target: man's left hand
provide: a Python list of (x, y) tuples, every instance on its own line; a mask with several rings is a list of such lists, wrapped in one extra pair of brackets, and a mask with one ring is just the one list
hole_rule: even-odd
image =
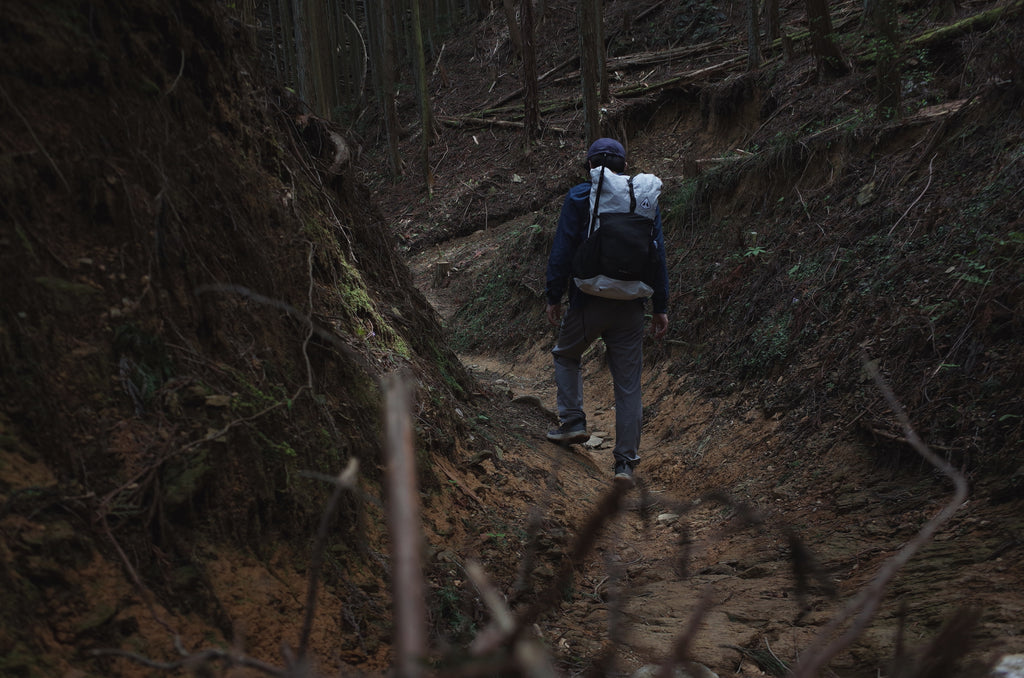
[(657, 313), (653, 315), (651, 328), (652, 330), (653, 337), (658, 340), (662, 339), (667, 334), (668, 326), (668, 316), (664, 313)]

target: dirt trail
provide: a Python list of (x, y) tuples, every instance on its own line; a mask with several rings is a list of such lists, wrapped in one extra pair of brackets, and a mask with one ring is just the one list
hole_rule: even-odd
[[(950, 494), (948, 481), (922, 469), (910, 474), (878, 466), (876, 455), (843, 431), (809, 428), (801, 446), (793, 446), (792, 428), (805, 424), (766, 414), (747, 393), (715, 400), (688, 390), (683, 379), (666, 373), (656, 350), (645, 366), (645, 428), (638, 488), (630, 495), (627, 510), (610, 525), (561, 609), (541, 625), (544, 639), (567, 669), (583, 669), (607, 647), (609, 637), (618, 642), (618, 668), (625, 671), (665, 659), (706, 595), (710, 603), (689, 655), (721, 675), (763, 675), (792, 665), (820, 629), (947, 500)], [(902, 613), (904, 643), (915, 652), (959, 609), (972, 604), (982, 610), (972, 663), (1024, 648), (1024, 572), (1014, 553), (1024, 532), (1024, 517), (982, 498), (968, 501), (936, 538), (896, 577), (872, 626), (829, 666), (842, 676), (888, 675)], [(462, 356), (464, 362), (495, 394), (518, 438), (499, 460), (488, 460), (465, 480), (484, 501), (492, 501), (525, 525), (531, 515), (543, 514), (546, 526), (574, 533), (609, 486), (614, 415), (611, 382), (597, 346), (585, 363), (585, 389), (591, 429), (605, 440), (594, 448), (578, 445), (567, 450), (543, 440), (555, 405), (547, 338), (517, 356), (482, 355)], [(444, 286), (431, 285), (432, 263), (440, 257), (457, 263), (468, 252), (487, 250), (487, 238), (500, 236), (499, 229), (450, 243), (411, 261), (418, 282), (447, 321), (459, 304)], [(790, 533), (813, 554), (804, 588), (796, 586)], [(718, 502), (709, 493), (724, 492), (730, 499)]]

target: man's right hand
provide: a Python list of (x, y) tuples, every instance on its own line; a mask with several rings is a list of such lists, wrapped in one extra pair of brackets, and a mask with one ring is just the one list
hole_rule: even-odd
[(547, 304), (547, 317), (550, 324), (555, 325), (559, 325), (562, 317), (562, 303)]

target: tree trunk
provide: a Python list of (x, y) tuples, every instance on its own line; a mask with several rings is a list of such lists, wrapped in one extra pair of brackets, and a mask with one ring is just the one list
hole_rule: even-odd
[(748, 49), (748, 70), (753, 71), (759, 68), (761, 59), (760, 48), (760, 37), (758, 21), (758, 4), (757, 0), (747, 0), (747, 17)]
[(400, 134), (395, 99), (395, 45), (393, 31), (393, 9), (392, 0), (377, 0), (377, 2), (367, 5), (367, 19), (374, 58), (373, 72), (376, 93), (386, 137), (389, 163), (392, 179), (396, 181), (402, 174), (402, 166), (398, 143)]
[(307, 49), (306, 40), (304, 36), (302, 14), (300, 4), (301, 0), (292, 0), (291, 6), (292, 12), (292, 24), (294, 40), (295, 62), (295, 90), (300, 99), (308, 101), (309, 89), (307, 81)]
[(428, 75), (426, 67), (423, 41), (419, 0), (411, 0), (411, 27), (413, 43), (413, 52), (412, 56), (415, 64), (422, 128), (421, 159), (423, 175), (428, 194), (432, 194), (433, 184), (433, 177), (430, 165), (429, 149), (434, 137), (432, 114), (428, 88)]
[(766, 0), (767, 4), (765, 8), (767, 16), (768, 44), (769, 51), (781, 35), (782, 28), (778, 14), (778, 0)]
[(898, 66), (899, 52), (899, 40), (898, 29), (892, 0), (873, 0), (868, 5), (871, 14), (870, 19), (876, 33), (876, 72), (877, 98), (876, 113), (879, 119), (886, 120), (901, 115), (901, 84)]
[(539, 99), (536, 55), (534, 43), (534, 33), (532, 0), (522, 0), (522, 42), (524, 93), (524, 125), (527, 148), (535, 137), (539, 127)]
[(841, 52), (835, 42), (831, 20), (825, 0), (806, 0), (806, 7), (811, 43), (811, 49), (816, 61), (819, 74), (829, 77), (838, 77), (845, 74), (849, 71)]
[(517, 56), (522, 56), (523, 52), (523, 43), (515, 13), (514, 0), (502, 0), (502, 4), (506, 19), (509, 31), (510, 40)]
[(335, 49), (329, 38), (329, 29), (326, 4), (320, 0), (306, 0), (303, 18), (309, 45), (310, 82), (311, 86), (307, 102), (318, 115), (325, 119), (331, 119), (337, 99), (336, 80), (334, 76), (334, 67)]
[(781, 27), (779, 9), (779, 0), (767, 0), (767, 29), (769, 44), (780, 38), (781, 32)]
[(585, 0), (579, 4), (579, 27), (581, 62), (581, 78), (584, 124), (587, 145), (600, 137), (601, 133), (599, 90), (601, 86), (600, 79), (601, 69), (600, 65), (602, 48), (600, 34), (596, 29), (599, 24), (599, 1)]

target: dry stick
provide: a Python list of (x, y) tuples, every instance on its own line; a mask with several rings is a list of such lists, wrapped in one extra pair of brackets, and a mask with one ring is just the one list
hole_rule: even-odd
[(527, 609), (519, 615), (513, 628), (509, 630), (496, 621), (482, 631), (474, 640), (471, 647), (471, 653), (477, 657), (494, 650), (502, 645), (510, 638), (517, 638), (545, 612), (558, 606), (564, 590), (571, 581), (574, 569), (592, 549), (604, 525), (619, 512), (622, 501), (629, 488), (626, 483), (615, 483), (610, 491), (601, 497), (598, 505), (588, 517), (586, 522), (580, 529), (570, 554), (565, 557), (554, 579)]
[(686, 627), (674, 643), (671, 657), (662, 664), (658, 671), (657, 678), (671, 678), (674, 672), (673, 670), (676, 665), (681, 665), (688, 660), (689, 648), (712, 603), (712, 588), (708, 585), (703, 591), (696, 608), (691, 615)]
[[(537, 78), (538, 85), (548, 78), (551, 75), (557, 72), (579, 60), (579, 56), (575, 55), (557, 65)], [(490, 106), (492, 108), (500, 106), (514, 99), (524, 93), (525, 89), (521, 87), (514, 91), (506, 95)]]
[[(811, 645), (802, 654), (792, 673), (792, 678), (814, 678), (824, 665), (859, 636), (873, 618), (882, 601), (886, 585), (920, 548), (932, 539), (935, 533), (956, 511), (968, 496), (967, 480), (947, 462), (933, 453), (918, 436), (901, 405), (873, 363), (865, 358), (863, 367), (872, 377), (902, 425), (907, 442), (926, 460), (949, 477), (954, 486), (953, 497), (942, 510), (926, 523), (907, 544), (883, 564), (875, 578), (847, 603), (841, 611), (820, 631)], [(860, 611), (848, 630), (842, 635), (825, 644), (827, 640), (838, 628), (855, 614)]]
[(569, 556), (563, 560), (557, 575), (549, 585), (546, 591), (539, 596), (537, 602), (530, 606), (518, 620), (517, 633), (521, 633), (524, 628), (534, 623), (541, 614), (557, 605), (565, 588), (571, 580), (574, 569), (593, 548), (601, 531), (607, 522), (619, 512), (622, 501), (630, 489), (627, 483), (616, 482), (611, 489), (602, 498), (581, 529)]
[(888, 232), (888, 235), (891, 235), (896, 227), (910, 211), (921, 199), (930, 186), (932, 178), (932, 166), (936, 156), (934, 154), (929, 163), (929, 175), (926, 185), (919, 195), (901, 216), (893, 225)]
[[(494, 620), (494, 626), (485, 628), (474, 640), (471, 646), (471, 653), (477, 655), (482, 654), (481, 649), (489, 645), (492, 640), (510, 636), (515, 630), (515, 621), (513, 616), (500, 593), (490, 581), (481, 565), (475, 559), (466, 562), (465, 569), (470, 580), (477, 589), (483, 601), (490, 611)], [(514, 655), (523, 675), (533, 678), (554, 678), (556, 673), (547, 652), (533, 639), (519, 638), (515, 644)]]
[(416, 678), (422, 674), (422, 660), (425, 656), (426, 644), (425, 622), (426, 614), (420, 556), (423, 535), (419, 527), (420, 510), (413, 445), (413, 434), (410, 415), (411, 398), (409, 385), (401, 374), (391, 373), (382, 380), (385, 393), (386, 472), (388, 505), (387, 517), (391, 536), (393, 601), (395, 636), (396, 678)]
[(286, 671), (248, 656), (211, 648), (195, 653), (175, 662), (158, 662), (147, 658), (135, 653), (114, 649), (98, 649), (89, 652), (90, 656), (112, 656), (126, 658), (146, 667), (169, 672), (187, 668), (195, 675), (204, 675), (196, 670), (204, 664), (213, 661), (223, 661), (228, 667), (237, 666), (255, 669), (271, 676), (286, 678), (293, 676), (298, 678), (298, 674)]
[(27, 128), (32, 138), (59, 178), (64, 185), (69, 194), (72, 192), (70, 185), (35, 133), (29, 122), (14, 104), (4, 87), (0, 86), (0, 92), (12, 110)]
[(314, 310), (313, 301), (314, 280), (313, 275), (313, 256), (315, 248), (315, 244), (310, 241), (307, 262), (309, 283), (307, 295), (308, 311), (307, 317), (309, 330), (302, 344), (302, 351), (307, 371), (307, 386), (311, 394), (314, 392), (313, 371), (308, 351), (309, 342), (313, 336), (314, 332), (314, 326), (312, 320), (312, 315)]
[(314, 620), (319, 579), (330, 526), (338, 507), (343, 492), (354, 489), (359, 460), (352, 458), (343, 472), (339, 474), (335, 480), (335, 487), (327, 506), (321, 515), (314, 547), (311, 555), (304, 620), (301, 631), (297, 655), (300, 661), (304, 659), (308, 649), (308, 643)]
[(153, 601), (153, 595), (145, 586), (120, 544), (114, 536), (105, 515), (100, 515), (100, 524), (121, 560), (147, 608), (148, 608), (153, 619), (167, 631), (174, 639), (175, 647), (181, 650), (180, 636), (158, 612)]
[(368, 376), (375, 378), (374, 369), (364, 357), (332, 333), (315, 326), (311, 318), (288, 303), (260, 294), (240, 285), (230, 284), (209, 284), (200, 286), (195, 289), (195, 294), (201, 294), (209, 292), (234, 293), (248, 298), (258, 303), (270, 306), (281, 310), (296, 320), (310, 327), (317, 336), (331, 344), (346, 356), (362, 367)]
[(186, 61), (184, 51), (180, 49), (181, 55), (181, 61), (178, 74), (164, 93), (165, 97), (166, 96), (172, 93), (176, 87), (183, 73), (185, 62)]
[[(502, 596), (490, 581), (480, 563), (471, 559), (466, 562), (465, 569), (470, 580), (478, 591), (484, 603), (490, 611), (498, 630), (507, 634), (512, 632), (515, 627), (515, 621)], [(473, 646), (477, 644), (479, 637), (474, 640)]]

